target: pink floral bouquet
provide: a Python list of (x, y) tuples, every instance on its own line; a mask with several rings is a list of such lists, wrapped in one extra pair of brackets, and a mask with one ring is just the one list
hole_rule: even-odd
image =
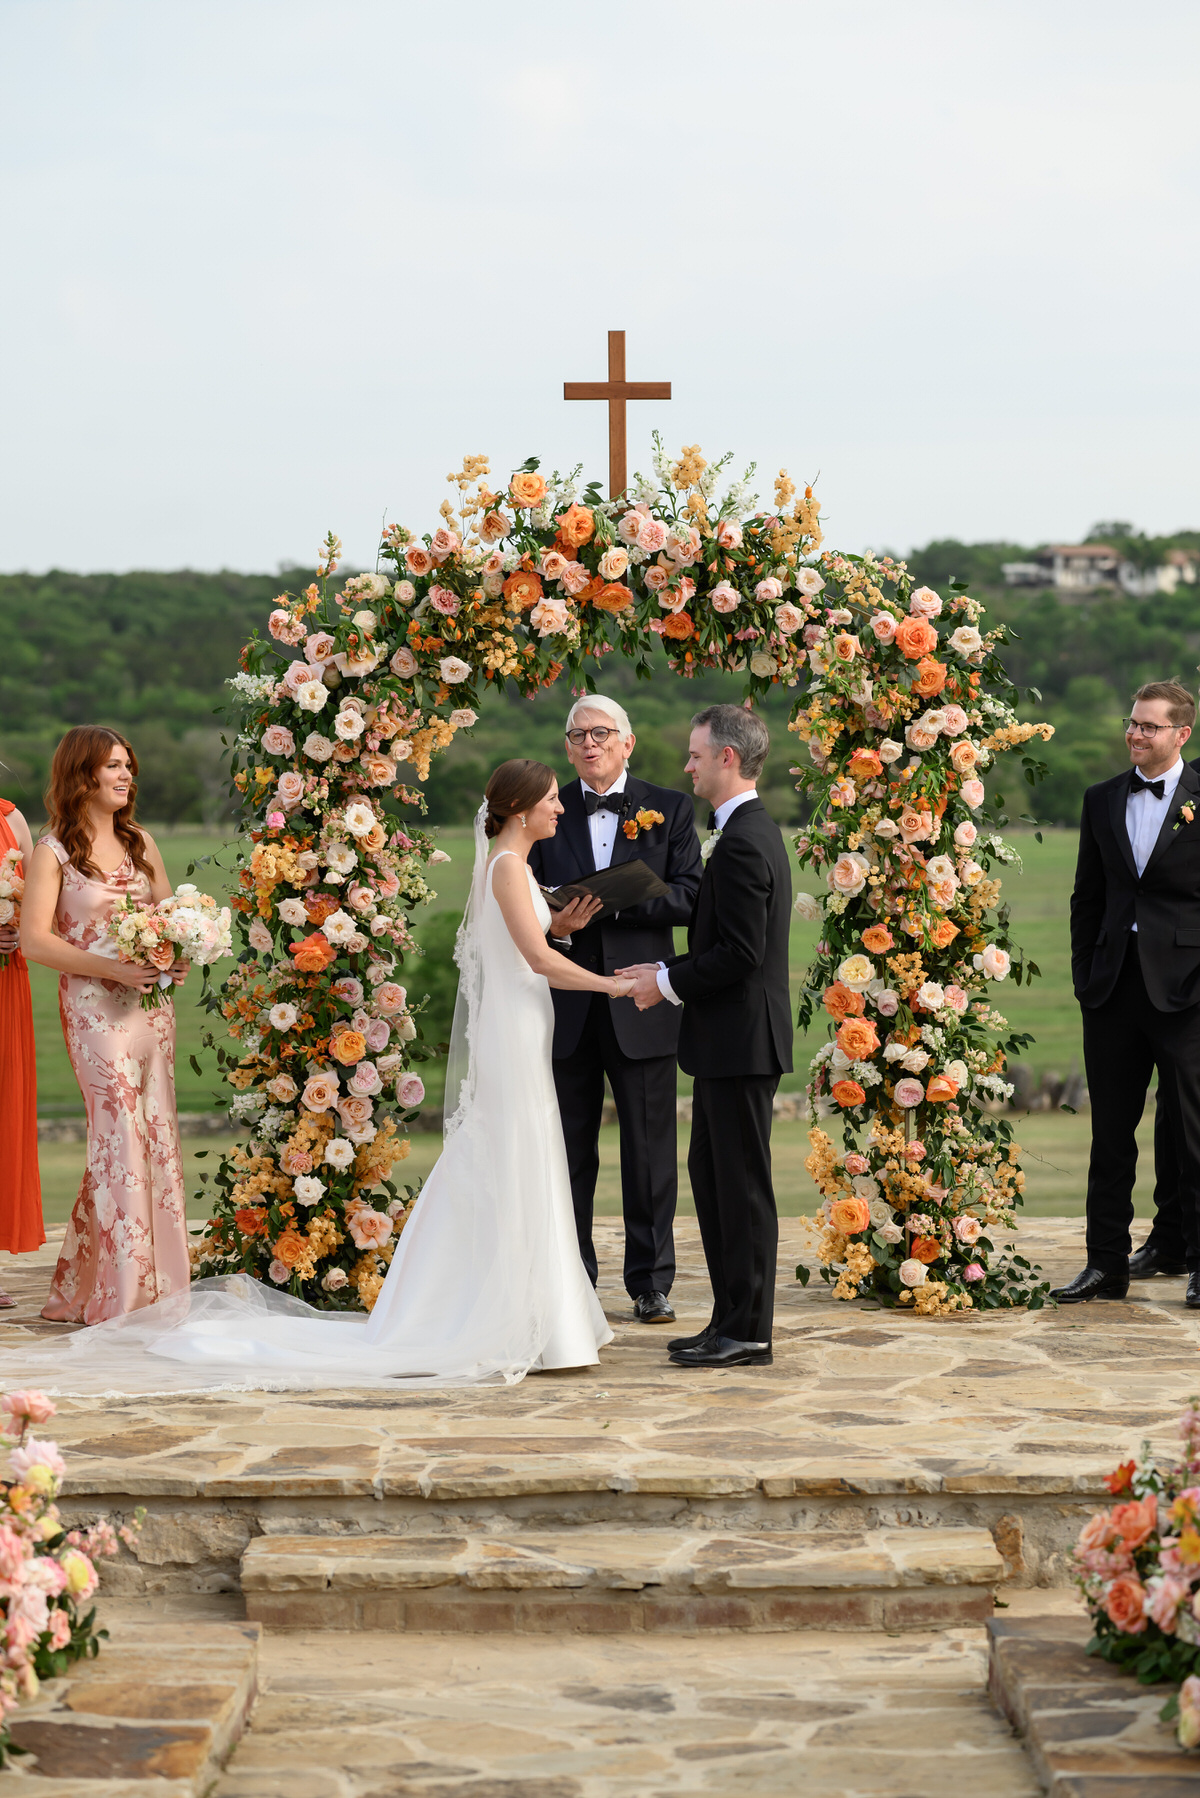
[[(20, 904), (24, 891), (24, 881), (20, 872), (21, 854), (18, 849), (10, 849), (0, 856), (0, 927), (19, 927), (20, 917)], [(7, 967), (8, 953), (1, 953), (0, 958), (0, 969)]]
[(142, 1008), (151, 1009), (162, 1002), (174, 983), (170, 971), (177, 958), (205, 967), (231, 952), (230, 909), (217, 907), (215, 900), (187, 884), (156, 905), (147, 905), (126, 894), (115, 906), (108, 925), (108, 937), (117, 944), (119, 960), (149, 966), (159, 970), (159, 981), (149, 993), (141, 995)]
[(1181, 1746), (1200, 1746), (1200, 1400), (1193, 1398), (1180, 1421), (1183, 1458), (1169, 1470), (1158, 1469), (1144, 1447), (1142, 1465), (1131, 1460), (1118, 1467), (1104, 1482), (1118, 1503), (1094, 1515), (1080, 1533), (1074, 1556), (1074, 1575), (1096, 1630), (1087, 1651), (1133, 1672), (1141, 1683), (1182, 1682), (1182, 1688), (1162, 1710), (1163, 1721), (1177, 1720)]
[(5, 1643), (0, 1658), (0, 1767), (18, 1750), (10, 1739), (8, 1719), (22, 1701), (36, 1696), (41, 1678), (61, 1677), (74, 1660), (97, 1656), (105, 1632), (94, 1629), (95, 1609), (81, 1610), (99, 1586), (95, 1558), (116, 1553), (119, 1539), (132, 1548), (141, 1520), (117, 1530), (104, 1518), (85, 1531), (63, 1529), (55, 1502), (65, 1467), (55, 1443), (29, 1434), (54, 1416), (55, 1405), (39, 1392), (6, 1393), (0, 1400), (7, 1427), (0, 1444), (9, 1450), (10, 1479), (0, 1479), (0, 1625)]

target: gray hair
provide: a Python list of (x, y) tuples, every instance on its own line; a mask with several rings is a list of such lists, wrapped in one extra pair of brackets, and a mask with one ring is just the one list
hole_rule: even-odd
[(577, 715), (583, 712), (595, 712), (611, 718), (624, 739), (634, 734), (627, 712), (617, 701), (599, 694), (589, 695), (585, 694), (572, 705), (566, 721), (565, 730), (570, 731), (574, 726)]
[(732, 748), (739, 758), (741, 777), (747, 780), (756, 780), (765, 762), (770, 745), (769, 732), (760, 717), (743, 707), (727, 704), (716, 704), (708, 707), (694, 715), (691, 721), (693, 728), (708, 726), (712, 745), (717, 749)]

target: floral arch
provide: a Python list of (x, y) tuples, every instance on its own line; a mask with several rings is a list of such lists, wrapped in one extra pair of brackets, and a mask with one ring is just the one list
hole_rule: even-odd
[(655, 473), (612, 502), (529, 461), (493, 490), (486, 457), (466, 457), (437, 529), (419, 538), (398, 524), (383, 531), (377, 571), (334, 583), (341, 546), (330, 533), (312, 586), (280, 598), (232, 683), (239, 720), (231, 767), (243, 817), (236, 912), (244, 952), (210, 1005), (228, 1027), (217, 1053), (245, 1139), (222, 1163), (212, 1184), (213, 1215), (193, 1256), (196, 1275), (245, 1271), (327, 1308), (371, 1309), (414, 1194), (396, 1183), (423, 1088), (415, 1067), (436, 1052), (421, 1039), (421, 1006), (405, 986), (413, 910), (430, 896), (424, 869), (442, 853), (416, 822), (432, 758), (475, 722), (481, 691), (510, 682), (526, 695), (566, 677), (580, 690), (593, 685), (597, 661), (616, 651), (642, 664), (657, 636), (678, 676), (723, 669), (743, 674), (748, 705), (780, 683), (798, 691), (790, 723), (811, 759), (793, 772), (812, 809), (795, 851), (819, 885), (796, 908), (825, 924), (800, 1009), (802, 1024), (823, 1008), (832, 1038), (812, 1063), (812, 1112), (840, 1118), (842, 1145), (814, 1127), (809, 1166), (825, 1199), (818, 1222), (824, 1272), (841, 1298), (867, 1294), (926, 1313), (1039, 1299), (1024, 1262), (995, 1256), (987, 1229), (1008, 1222), (1022, 1184), (1009, 1124), (995, 1113), (1014, 1039), (990, 1001), (996, 982), (1034, 972), (1015, 958), (994, 866), (1015, 860), (979, 776), (994, 758), (1051, 729), (1017, 722), (1014, 693), (996, 653), (1005, 631), (980, 632), (980, 605), (956, 582), (947, 598), (919, 588), (893, 559), (823, 553), (818, 501), (780, 471), (771, 509), (759, 508), (747, 475), (722, 487), (727, 461), (709, 465), (693, 445), (672, 461), (656, 438)]

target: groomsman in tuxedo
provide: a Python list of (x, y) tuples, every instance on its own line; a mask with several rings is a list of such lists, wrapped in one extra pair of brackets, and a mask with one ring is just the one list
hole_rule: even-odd
[(713, 806), (707, 863), (688, 935), (688, 953), (659, 965), (620, 970), (634, 975), (637, 1006), (683, 1006), (678, 1062), (694, 1078), (692, 1131), (688, 1167), (714, 1300), (710, 1324), (696, 1337), (675, 1339), (668, 1345), (674, 1365), (727, 1366), (770, 1362), (778, 1231), (770, 1152), (773, 1100), (782, 1073), (792, 1069), (792, 1024), (788, 978), (788, 948), (792, 905), (790, 863), (779, 829), (758, 798), (755, 783), (769, 748), (769, 734), (759, 717), (741, 707), (718, 704), (694, 717), (688, 765), (696, 792)]
[(1126, 1296), (1130, 1276), (1130, 1225), (1137, 1152), (1134, 1135), (1155, 1065), (1170, 1108), (1162, 1119), (1179, 1159), (1180, 1232), (1188, 1277), (1186, 1304), (1200, 1310), (1200, 821), (1200, 775), (1180, 758), (1195, 723), (1195, 702), (1187, 689), (1174, 680), (1146, 684), (1135, 694), (1126, 731), (1132, 770), (1089, 789), (1084, 797), (1077, 876), (1070, 906), (1074, 990), (1082, 1008), (1085, 1064), (1092, 1109), (1092, 1142), (1087, 1195), (1087, 1266), (1055, 1296), (1062, 1304)]
[[(554, 989), (553, 1069), (565, 1139), (581, 1257), (594, 1284), (598, 1275), (592, 1229), (605, 1075), (612, 1088), (620, 1131), (622, 1201), (625, 1229), (624, 1279), (638, 1320), (651, 1325), (674, 1321), (669, 1297), (675, 1274), (673, 1223), (677, 1200), (676, 1115), (678, 1017), (667, 1008), (653, 1015), (640, 1013), (631, 1000)], [(670, 893), (596, 922), (599, 901), (576, 901), (553, 916), (551, 944), (579, 965), (608, 974), (625, 961), (667, 958), (673, 953), (672, 926), (689, 922), (702, 870), (692, 802), (687, 795), (640, 780), (626, 767), (636, 739), (623, 706), (600, 695), (577, 700), (566, 721), (566, 754), (580, 777), (559, 791), (564, 810), (555, 836), (534, 844), (528, 863), (539, 883), (553, 888), (614, 865), (640, 858), (670, 887)], [(661, 821), (642, 821), (638, 814), (657, 813)]]

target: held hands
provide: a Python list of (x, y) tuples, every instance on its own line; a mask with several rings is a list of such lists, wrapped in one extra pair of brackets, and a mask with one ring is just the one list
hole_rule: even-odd
[(561, 909), (552, 914), (550, 933), (553, 938), (562, 939), (586, 927), (603, 907), (603, 901), (592, 894), (574, 898)]
[(617, 971), (617, 979), (632, 981), (631, 994), (639, 1011), (643, 1011), (664, 1000), (657, 983), (658, 968), (656, 963), (634, 965)]

